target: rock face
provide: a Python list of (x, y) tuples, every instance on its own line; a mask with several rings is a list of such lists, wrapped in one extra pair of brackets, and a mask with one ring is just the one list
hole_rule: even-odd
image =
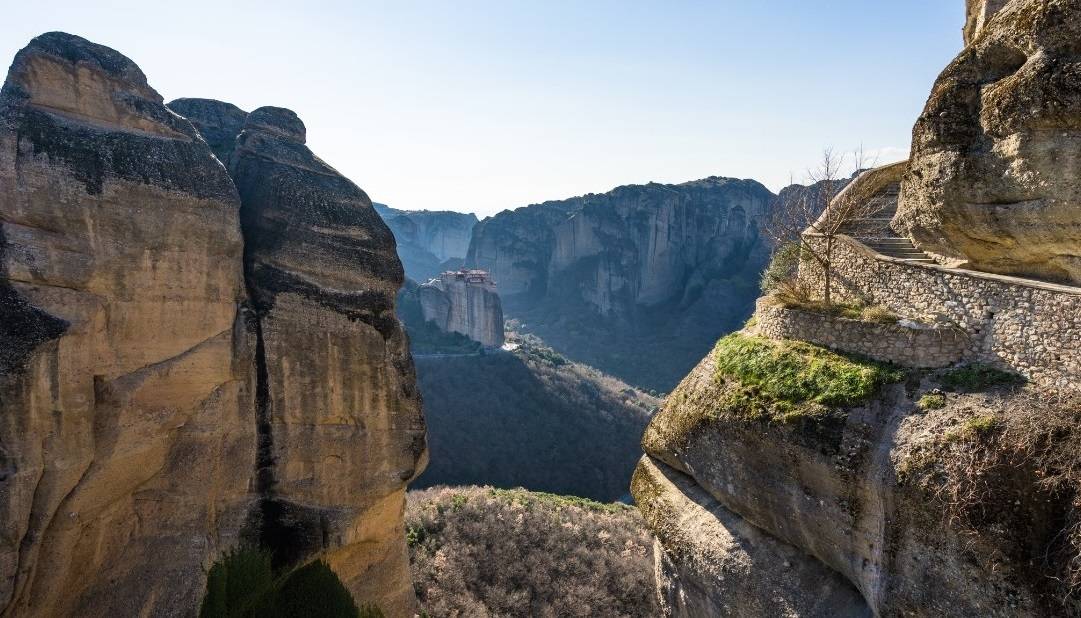
[(963, 38), (965, 46), (971, 43), (982, 31), (992, 17), (1005, 6), (1008, 0), (966, 0), (966, 21), (963, 30)]
[(667, 390), (692, 366), (712, 340), (731, 329), (748, 316), (758, 289), (758, 276), (769, 250), (758, 234), (758, 226), (774, 196), (756, 181), (712, 178), (675, 185), (652, 184), (620, 187), (608, 193), (539, 204), (501, 213), (480, 222), (474, 230), (466, 265), (490, 271), (499, 285), (507, 316), (520, 319), (550, 344), (571, 356), (636, 384)]
[(407, 277), (419, 281), (427, 281), (443, 271), (460, 267), (466, 255), (477, 218), (475, 214), (446, 211), (406, 211), (391, 208), (382, 204), (374, 204), (377, 211), (390, 228), (396, 239), (398, 253), (403, 263)]
[(262, 542), (281, 566), (318, 556), (325, 558), (359, 602), (376, 602), (388, 616), (412, 616), (415, 606), (402, 523), (405, 485), (426, 463), (425, 430), (410, 357), (393, 305), (403, 275), (392, 236), (362, 191), (310, 153), (303, 123), (289, 110), (262, 107), (249, 115), (225, 102), (185, 98), (170, 105), (192, 117), (198, 128), (166, 107), (136, 65), (117, 52), (70, 35), (55, 32), (37, 38), (17, 55), (0, 95), (0, 342), (0, 603), (4, 616), (185, 616), (194, 614), (203, 593), (206, 569), (225, 551), (243, 542)]
[[(733, 400), (733, 384), (715, 373), (720, 358), (710, 353), (669, 397), (642, 437), (646, 454), (631, 485), (636, 501), (663, 546), (657, 566), (661, 597), (670, 599), (668, 616), (1025, 616), (1072, 615), (1047, 589), (1072, 555), (1059, 549), (1063, 521), (1070, 521), (1070, 497), (1039, 486), (1046, 471), (1025, 460), (980, 472), (988, 490), (975, 496), (973, 520), (949, 512), (951, 500), (965, 500), (942, 483), (955, 461), (994, 461), (1010, 446), (977, 435), (973, 423), (1002, 423), (1012, 395), (1001, 392), (948, 394), (937, 408), (920, 410), (915, 403), (939, 384), (932, 375), (888, 386), (864, 404), (797, 419), (771, 421), (755, 416), (751, 399)], [(1013, 408), (1030, 417), (1031, 402)]]
[(202, 593), (204, 570), (215, 555), (235, 544), (254, 497), (248, 486), (255, 464), (255, 427), (252, 419), (254, 342), (237, 310), (244, 295), (238, 195), (227, 174), (189, 122), (169, 111), (134, 62), (112, 50), (60, 32), (39, 36), (16, 55), (0, 96), (0, 350), (0, 607), (10, 616), (166, 616), (190, 613)]
[(229, 164), (237, 137), (244, 127), (248, 113), (233, 104), (212, 99), (190, 98), (181, 98), (168, 103), (168, 107), (174, 112), (187, 118), (208, 143), (216, 156), (225, 166)]
[(256, 415), (260, 441), (257, 484), (263, 542), (274, 549), (278, 560), (289, 563), (321, 552), (358, 601), (377, 603), (390, 616), (409, 616), (415, 607), (402, 521), (406, 483), (422, 471), (426, 461), (425, 429), (405, 335), (394, 313), (394, 298), (404, 279), (393, 238), (362, 190), (319, 159), (305, 146), (305, 126), (291, 110), (265, 106), (250, 113), (238, 138), (229, 168), (241, 196), (247, 282), (255, 309), (258, 338)]
[(895, 227), (910, 236), (919, 248), (947, 260), (991, 272), (1026, 276), (1063, 283), (1081, 284), (1081, 156), (1081, 55), (1076, 44), (1081, 36), (1081, 0), (1015, 0), (1004, 5), (1001, 1), (969, 2), (968, 45), (940, 76), (914, 129), (910, 169), (904, 178)]
[(504, 322), (501, 302), (494, 283), (488, 278), (474, 280), (454, 272), (448, 272), (419, 287), (419, 298), (424, 320), (434, 322), (442, 331), (461, 333), (489, 348), (498, 348), (504, 344)]

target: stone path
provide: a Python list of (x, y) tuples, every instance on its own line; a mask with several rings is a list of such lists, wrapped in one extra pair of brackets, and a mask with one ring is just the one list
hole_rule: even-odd
[(899, 183), (891, 183), (870, 199), (881, 202), (881, 208), (871, 217), (854, 221), (843, 228), (841, 232), (854, 238), (881, 255), (921, 263), (934, 263), (930, 256), (915, 247), (909, 239), (899, 235), (891, 229), (889, 224), (897, 210), (899, 193)]

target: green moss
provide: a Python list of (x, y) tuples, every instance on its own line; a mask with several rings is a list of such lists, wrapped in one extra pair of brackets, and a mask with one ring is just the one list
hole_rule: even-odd
[(747, 412), (752, 416), (772, 410), (772, 415), (812, 414), (823, 414), (823, 408), (852, 406), (868, 400), (882, 385), (903, 379), (903, 372), (884, 364), (835, 353), (824, 348), (801, 342), (787, 341), (778, 342), (735, 333), (720, 340), (715, 349), (717, 376), (737, 380), (744, 388), (731, 395), (735, 400), (727, 403), (726, 408), (748, 406)]
[(939, 378), (942, 385), (952, 390), (966, 392), (978, 391), (997, 386), (1017, 386), (1025, 383), (1025, 378), (1018, 374), (997, 369), (984, 364), (975, 363), (944, 372)]
[(993, 415), (980, 415), (968, 419), (957, 428), (953, 429), (946, 433), (944, 437), (947, 442), (953, 442), (963, 440), (979, 439), (988, 435), (998, 427), (998, 421)]
[(927, 393), (920, 398), (917, 402), (917, 405), (920, 409), (925, 411), (939, 409), (943, 408), (947, 402), (946, 397), (940, 393)]

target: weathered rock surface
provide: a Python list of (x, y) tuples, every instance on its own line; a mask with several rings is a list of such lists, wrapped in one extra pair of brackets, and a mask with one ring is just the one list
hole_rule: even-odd
[(451, 273), (435, 278), (418, 288), (419, 299), (424, 320), (434, 322), (443, 332), (456, 332), (465, 335), (487, 347), (494, 348), (502, 346), (504, 339), (504, 322), (501, 302), (494, 284), (489, 280), (482, 282), (470, 282)]
[(992, 17), (1005, 6), (1008, 0), (966, 0), (966, 21), (963, 30), (963, 38), (965, 46), (971, 43), (982, 31)]
[(112, 50), (60, 32), (39, 36), (17, 54), (0, 95), (0, 383), (0, 605), (5, 616), (166, 616), (190, 614), (202, 592), (204, 570), (218, 553), (234, 544), (254, 497), (248, 485), (255, 465), (255, 428), (251, 418), (253, 339), (237, 316), (244, 291), (238, 194), (224, 169), (188, 121), (170, 112), (133, 61)]
[[(659, 493), (672, 505), (680, 496), (699, 505), (707, 493), (732, 515), (727, 525), (749, 526), (765, 533), (776, 544), (793, 546), (852, 583), (875, 616), (1040, 616), (1062, 611), (1061, 603), (1046, 592), (1053, 579), (1043, 570), (1064, 559), (1054, 550), (1068, 504), (1061, 495), (1039, 489), (1040, 472), (1025, 470), (1026, 463), (989, 481), (993, 489), (980, 498), (977, 528), (970, 528), (944, 512), (945, 494), (904, 482), (917, 469), (939, 470), (936, 458), (948, 456), (950, 440), (962, 440), (972, 419), (997, 418), (1004, 406), (1005, 394), (956, 394), (940, 409), (920, 411), (914, 402), (936, 384), (926, 380), (887, 387), (865, 406), (783, 422), (770, 422), (721, 408), (732, 385), (715, 375), (716, 357), (710, 353), (670, 396), (647, 430), (642, 441), (648, 457), (641, 465), (632, 490), (669, 556), (660, 571), (680, 573), (680, 589), (701, 604), (745, 597), (747, 605), (736, 605), (731, 615), (755, 614), (758, 603), (779, 598), (762, 590), (786, 570), (776, 568), (776, 561), (754, 560), (758, 580), (719, 574), (697, 557), (716, 551), (706, 536), (679, 533), (696, 510), (691, 507), (667, 508), (658, 514), (653, 507)], [(685, 475), (684, 481), (660, 493), (640, 477), (657, 477), (658, 461)], [(867, 610), (845, 600), (828, 612), (830, 600), (816, 609), (790, 609), (789, 615), (860, 615)], [(809, 580), (789, 580), (793, 597), (810, 604), (837, 590), (817, 588)]]
[(677, 185), (648, 184), (619, 187), (608, 193), (539, 204), (504, 212), (476, 224), (466, 265), (489, 270), (498, 284), (507, 316), (520, 319), (556, 349), (635, 384), (667, 390), (701, 357), (709, 343), (736, 326), (749, 315), (758, 289), (758, 274), (769, 252), (757, 229), (774, 196), (756, 181), (713, 177)]
[(801, 550), (771, 537), (727, 509), (685, 475), (647, 456), (640, 461), (632, 482), (632, 490), (649, 527), (658, 538), (655, 551), (657, 585), (664, 615), (692, 618), (707, 616), (753, 617), (802, 616), (806, 617), (871, 616), (871, 612), (855, 588), (839, 575)]
[(210, 146), (215, 155), (224, 166), (228, 167), (237, 137), (244, 127), (248, 113), (233, 104), (212, 99), (194, 98), (181, 98), (168, 103), (168, 108), (189, 120)]
[(939, 77), (923, 112), (914, 128), (910, 168), (904, 179), (895, 227), (909, 235), (919, 248), (947, 260), (991, 272), (1026, 276), (1066, 283), (1081, 284), (1081, 136), (1081, 0), (1015, 0), (1003, 6), (1001, 1), (969, 2), (969, 22), (965, 33), (969, 44)]
[(267, 106), (252, 111), (238, 140), (229, 167), (241, 197), (247, 283), (256, 312), (259, 336), (257, 410), (260, 444), (257, 488), (260, 493), (262, 540), (286, 563), (321, 552), (359, 602), (375, 602), (390, 616), (409, 616), (415, 607), (402, 521), (406, 483), (422, 471), (426, 461), (425, 429), (405, 335), (394, 313), (394, 298), (404, 279), (393, 238), (362, 190), (319, 159), (305, 145), (305, 126), (292, 111)]
[(400, 210), (376, 203), (374, 207), (390, 228), (396, 239), (398, 254), (402, 261), (407, 277), (419, 281), (427, 281), (445, 270), (456, 269), (464, 262), (477, 218), (475, 214), (446, 211), (410, 211)]

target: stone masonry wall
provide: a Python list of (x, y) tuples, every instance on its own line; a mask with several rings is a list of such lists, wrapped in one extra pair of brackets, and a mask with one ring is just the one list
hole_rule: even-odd
[(838, 350), (862, 355), (879, 361), (892, 362), (915, 368), (935, 368), (948, 366), (964, 358), (968, 340), (964, 332), (950, 326), (933, 326), (904, 321), (897, 323), (880, 323), (844, 318), (783, 307), (766, 296), (758, 301), (756, 314), (758, 334), (773, 339), (793, 339), (808, 342)]
[[(855, 240), (839, 235), (834, 251), (833, 291), (843, 298), (881, 305), (900, 315), (940, 324), (952, 324), (968, 335), (964, 360), (985, 362), (1017, 371), (1041, 385), (1081, 392), (1081, 288), (933, 265), (917, 264), (876, 254)], [(817, 295), (821, 290), (822, 272), (814, 262), (806, 260), (801, 264), (799, 278)], [(822, 242), (810, 236), (808, 242)]]

